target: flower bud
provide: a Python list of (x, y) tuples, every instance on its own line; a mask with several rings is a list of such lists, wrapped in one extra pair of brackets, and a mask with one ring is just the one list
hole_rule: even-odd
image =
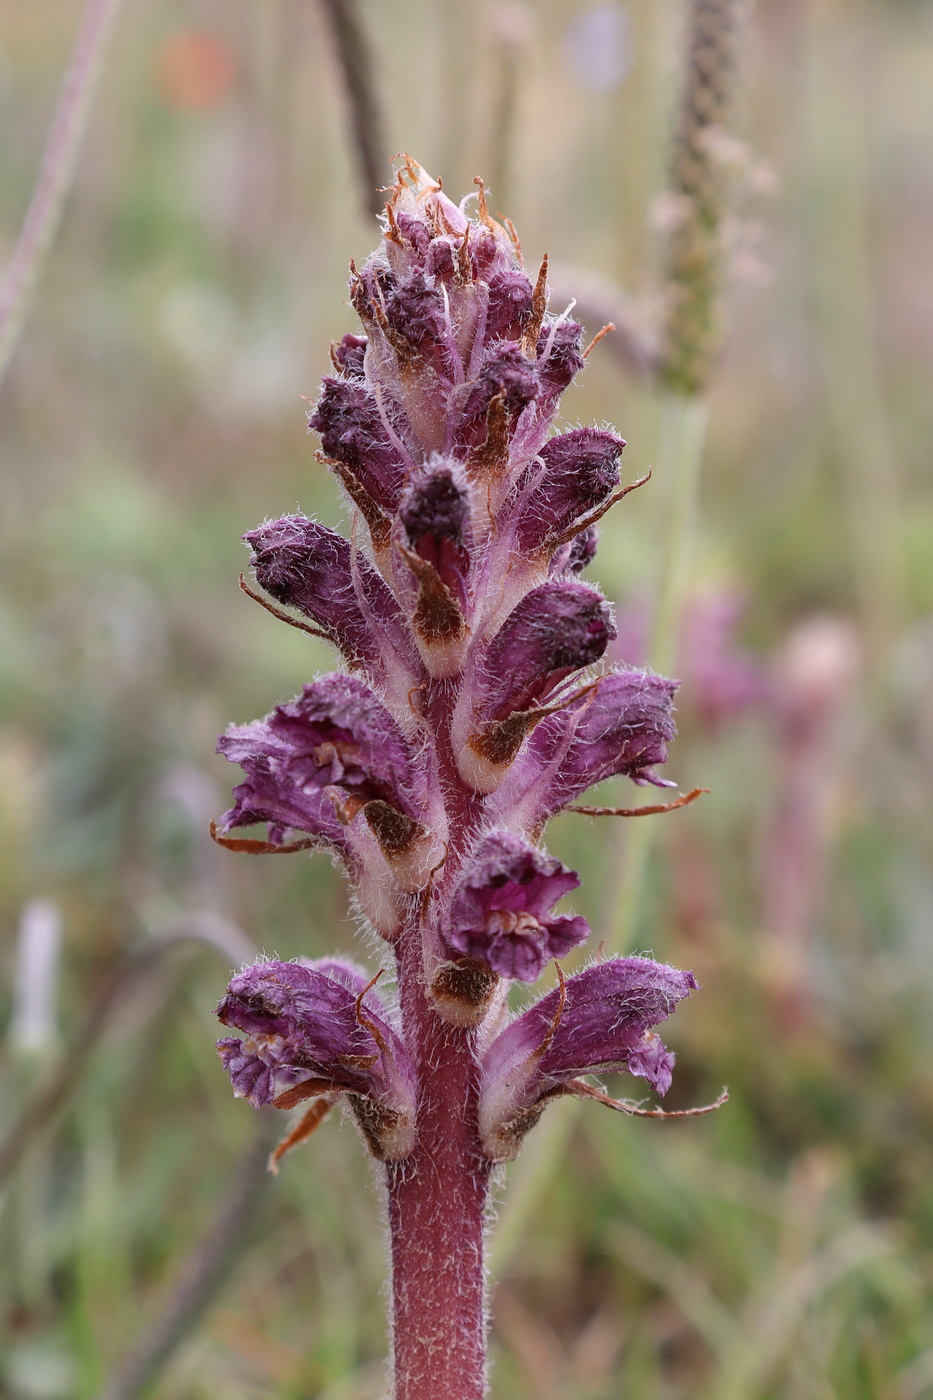
[[(511, 612), (489, 646), (473, 684), (464, 684), (452, 731), (461, 777), (479, 792), (490, 792), (503, 779), (505, 765), (512, 761), (522, 738), (535, 722), (534, 710), (569, 674), (599, 660), (614, 634), (608, 603), (597, 590), (587, 585), (562, 580), (546, 583), (530, 591)], [(522, 712), (529, 721), (524, 727), (506, 721)], [(514, 730), (515, 745), (501, 741)]]
[(521, 550), (532, 553), (548, 546), (548, 540), (560, 538), (573, 524), (605, 501), (619, 482), (619, 458), (625, 446), (625, 441), (611, 432), (590, 428), (582, 428), (556, 435), (547, 441), (539, 454), (544, 469), (534, 463), (526, 472), (526, 480), (536, 482), (520, 506), (516, 526), (516, 541)]
[[(410, 458), (399, 437), (400, 425), (381, 413), (379, 402), (367, 385), (357, 378), (337, 379), (326, 375), (322, 380), (320, 399), (308, 419), (308, 426), (319, 434), (324, 454), (344, 465), (371, 498), (379, 505), (390, 510), (395, 508)], [(350, 350), (346, 354), (351, 364), (356, 362)]]
[(387, 584), (365, 558), (354, 552), (344, 536), (298, 514), (263, 524), (243, 537), (252, 549), (251, 562), (259, 585), (279, 602), (297, 609), (330, 632), (349, 662), (365, 666), (377, 680), (386, 680), (404, 670), (408, 673), (399, 680), (399, 688), (406, 694), (412, 683), (412, 669), (420, 669), (403, 622), (400, 609)]
[(351, 822), (372, 803), (380, 803), (397, 813), (411, 835), (428, 807), (429, 769), (422, 758), (416, 763), (414, 753), (389, 712), (361, 681), (335, 672), (307, 686), (293, 702), (277, 706), (266, 719), (230, 729), (218, 742), (218, 752), (243, 767), (247, 779), (234, 790), (235, 805), (222, 819), (224, 831), (266, 821), (272, 843), (281, 843), (289, 829), (306, 832), (341, 851), (352, 862)]

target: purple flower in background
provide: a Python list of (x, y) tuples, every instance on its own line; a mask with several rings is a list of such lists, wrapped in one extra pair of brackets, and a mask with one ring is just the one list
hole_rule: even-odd
[[(715, 590), (689, 598), (681, 623), (679, 643), (679, 667), (689, 693), (689, 708), (704, 728), (716, 733), (745, 713), (766, 703), (770, 696), (771, 686), (764, 662), (738, 644), (736, 636), (744, 609), (742, 598), (729, 590)], [(645, 604), (633, 603), (618, 612), (618, 634), (611, 646), (612, 658), (631, 664), (640, 662), (647, 653), (650, 627), (649, 613)]]
[[(513, 1018), (506, 998), (511, 980), (529, 983), (588, 937), (587, 921), (554, 906), (580, 884), (578, 876), (537, 844), (547, 822), (593, 784), (616, 774), (655, 785), (673, 735), (674, 680), (604, 663), (616, 630), (604, 595), (576, 576), (595, 559), (597, 519), (617, 500), (623, 440), (604, 428), (553, 432), (561, 395), (584, 365), (579, 324), (548, 309), (546, 264), (529, 276), (514, 232), (491, 219), (480, 184), (475, 215), (451, 201), (420, 167), (405, 157), (388, 199), (382, 245), (359, 269), (351, 265), (350, 297), (364, 333), (343, 336), (309, 422), (353, 513), (350, 540), (299, 514), (267, 522), (246, 535), (257, 582), (278, 603), (297, 610), (339, 649), (353, 673), (324, 675), (262, 720), (228, 729), (218, 750), (244, 771), (218, 839), (236, 848), (282, 851), (320, 844), (342, 859), (359, 912), (382, 938), (397, 981), (397, 1006), (384, 1005), (359, 967), (334, 961), (259, 964), (234, 976), (217, 1014), (232, 1033), (218, 1043), (235, 1092), (257, 1106), (315, 1103), (283, 1147), (308, 1134), (328, 1104), (342, 1098), (385, 1171), (391, 1241), (396, 1400), (478, 1400), (485, 1393), (482, 1252), (489, 1177), (557, 1092), (600, 1094), (580, 1076), (622, 1067), (665, 1093), (674, 1059), (652, 1031), (696, 985), (692, 976), (644, 959), (616, 959), (587, 968)], [(267, 843), (225, 835), (258, 822), (267, 825)]]

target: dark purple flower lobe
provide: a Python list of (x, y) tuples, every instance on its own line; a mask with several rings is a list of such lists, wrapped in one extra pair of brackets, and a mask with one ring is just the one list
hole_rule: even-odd
[(572, 540), (555, 551), (550, 562), (549, 571), (552, 575), (561, 573), (580, 574), (585, 570), (595, 557), (598, 544), (598, 531), (596, 525), (590, 525)]
[(497, 409), (501, 412), (505, 424), (511, 426), (522, 411), (538, 392), (536, 370), (528, 361), (517, 344), (504, 343), (489, 353), (476, 380), (465, 401), (456, 437), (459, 444), (468, 447), (478, 447), (486, 441), (488, 432), (494, 431), (494, 424), (490, 419)]
[(404, 283), (393, 285), (384, 298), (385, 316), (391, 330), (403, 337), (409, 346), (443, 375), (449, 376), (452, 368), (450, 356), (452, 340), (445, 313), (443, 297), (439, 289), (429, 287), (422, 271), (416, 270)]
[(413, 660), (412, 651), (403, 627), (398, 604), (382, 578), (362, 555), (354, 557), (349, 543), (341, 534), (298, 514), (265, 523), (242, 537), (251, 546), (251, 564), (261, 587), (279, 602), (296, 608), (331, 633), (349, 660), (369, 667), (381, 678), (398, 658)]
[(489, 301), (485, 331), (490, 340), (519, 341), (532, 318), (533, 288), (531, 281), (523, 270), (513, 265), (506, 264), (495, 269), (489, 276)]
[(487, 964), (499, 976), (533, 982), (550, 959), (563, 956), (588, 936), (590, 928), (581, 916), (553, 916), (549, 911), (562, 896), (579, 885), (579, 877), (555, 859), (511, 833), (502, 831), (489, 834), (477, 849), (452, 900), (448, 924), (444, 934), (449, 952)]
[(516, 541), (523, 551), (534, 552), (546, 546), (549, 540), (559, 539), (572, 525), (604, 502), (619, 482), (619, 458), (626, 443), (612, 432), (584, 427), (549, 438), (539, 453), (545, 470), (534, 464), (528, 469), (527, 478), (540, 472), (540, 479), (520, 505), (516, 526)]
[(524, 1131), (536, 1120), (538, 1104), (562, 1085), (580, 1075), (622, 1068), (645, 1079), (663, 1096), (670, 1086), (674, 1057), (650, 1030), (670, 1016), (678, 1003), (698, 987), (693, 974), (642, 958), (620, 958), (597, 964), (572, 977), (516, 1018), (490, 1045), (484, 1056), (480, 1114), (481, 1132), (489, 1155), (500, 1161), (514, 1156)]
[(354, 378), (335, 378), (326, 375), (322, 380), (321, 396), (308, 420), (308, 426), (319, 434), (325, 455), (342, 463), (377, 505), (390, 510), (395, 508), (409, 460), (397, 437), (393, 436), (380, 413), (377, 399), (365, 383)]
[(363, 380), (365, 352), (368, 344), (367, 337), (346, 333), (339, 342), (334, 343), (332, 347), (332, 357), (343, 376), (348, 379)]
[(456, 468), (437, 459), (412, 480), (401, 506), (400, 518), (410, 545), (415, 552), (434, 567), (441, 580), (462, 605), (465, 599), (465, 578), (469, 567), (470, 501), (467, 486), (459, 481)]

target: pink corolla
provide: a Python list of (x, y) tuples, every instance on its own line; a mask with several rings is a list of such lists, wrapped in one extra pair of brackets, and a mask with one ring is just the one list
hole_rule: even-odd
[(554, 909), (580, 879), (539, 844), (547, 821), (595, 783), (615, 775), (662, 786), (676, 683), (650, 672), (605, 663), (616, 630), (606, 598), (578, 576), (595, 556), (597, 519), (631, 488), (618, 486), (623, 439), (601, 428), (553, 431), (561, 396), (585, 364), (579, 323), (549, 310), (545, 262), (535, 279), (526, 273), (515, 234), (490, 218), (481, 189), (473, 218), (408, 158), (390, 192), (381, 247), (350, 277), (350, 296), (363, 328), (331, 347), (332, 363), (309, 422), (352, 510), (349, 540), (300, 514), (265, 523), (245, 536), (259, 587), (334, 643), (349, 671), (322, 676), (262, 720), (229, 729), (218, 749), (244, 771), (221, 832), (265, 822), (269, 844), (219, 836), (230, 845), (276, 850), (320, 845), (343, 862), (359, 911), (386, 943), (398, 985), (395, 1000), (382, 1002), (361, 970), (346, 964), (262, 963), (234, 977), (217, 1013), (234, 1034), (218, 1042), (236, 1093), (256, 1105), (345, 1100), (384, 1167), (392, 1245), (393, 1341), (397, 1400), (478, 1400), (485, 1392), (483, 1237), (489, 1178), (557, 1092), (586, 1092), (585, 1075), (624, 1069), (665, 1093), (675, 1059), (652, 1031), (696, 985), (693, 977), (643, 958), (613, 959), (588, 966), (515, 1017), (507, 1006), (510, 981), (531, 982), (590, 935), (584, 917)]

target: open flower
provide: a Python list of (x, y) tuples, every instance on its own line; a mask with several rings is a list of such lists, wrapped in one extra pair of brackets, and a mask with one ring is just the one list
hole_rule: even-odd
[(536, 1122), (546, 1101), (556, 1093), (579, 1091), (574, 1082), (580, 1075), (621, 1069), (647, 1080), (661, 1096), (669, 1089), (675, 1057), (652, 1032), (698, 984), (692, 974), (643, 958), (617, 958), (591, 966), (533, 1004), (496, 1037), (483, 1056), (479, 1128), (486, 1152), (496, 1161), (513, 1158), (526, 1131)]
[(330, 959), (309, 965), (271, 961), (251, 967), (232, 978), (216, 1013), (223, 1024), (248, 1033), (246, 1040), (228, 1036), (217, 1043), (236, 1095), (247, 1098), (256, 1108), (285, 1099), (288, 1106), (324, 1094), (349, 1094), (371, 1143), (382, 1157), (403, 1156), (411, 1149), (414, 1128), (416, 1077), (405, 1047), (386, 1019), (385, 1009), (358, 967)]
[(582, 917), (550, 914), (553, 905), (564, 895), (579, 885), (579, 877), (556, 859), (509, 832), (493, 832), (484, 839), (466, 869), (466, 873), (452, 899), (445, 941), (450, 952), (487, 963), (498, 975), (530, 982), (536, 980), (549, 960), (562, 956), (588, 936), (590, 929)]

